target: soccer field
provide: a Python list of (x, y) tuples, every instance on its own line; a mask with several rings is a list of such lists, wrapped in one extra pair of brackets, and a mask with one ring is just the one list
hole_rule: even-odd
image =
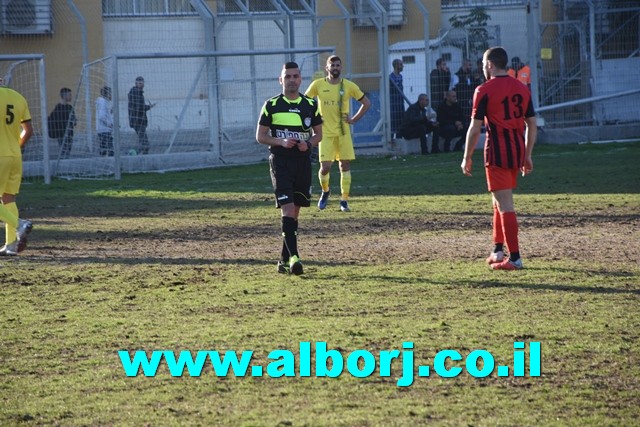
[[(340, 213), (335, 197), (326, 210), (302, 209), (298, 240), (306, 274), (296, 277), (275, 272), (281, 245), (279, 210), (275, 209), (267, 163), (183, 173), (129, 175), (118, 181), (54, 181), (51, 185), (25, 184), (18, 201), (23, 216), (34, 221), (28, 249), (16, 258), (0, 258), (0, 425), (207, 425), (324, 426), (435, 425), (633, 425), (640, 415), (640, 143), (536, 146), (533, 175), (520, 179), (514, 198), (520, 222), (520, 245), (526, 269), (513, 272), (490, 271), (484, 261), (491, 248), (491, 204), (481, 164), (481, 153), (476, 152), (473, 178), (460, 172), (460, 153), (425, 156), (358, 158), (353, 165), (352, 213)], [(162, 361), (154, 375), (128, 376), (119, 352), (133, 358), (137, 351), (171, 353), (209, 351), (203, 370), (181, 370)], [(253, 351), (251, 365), (265, 367), (262, 376), (221, 375), (215, 358), (229, 352)], [(403, 385), (410, 355), (416, 365), (432, 366), (430, 376), (415, 375), (410, 385)], [(531, 344), (540, 342), (540, 375), (531, 375), (536, 358)], [(339, 194), (339, 175), (335, 165), (331, 177), (332, 194)], [(330, 356), (318, 353), (317, 343), (325, 343)], [(499, 375), (499, 366), (510, 366), (510, 375)]]

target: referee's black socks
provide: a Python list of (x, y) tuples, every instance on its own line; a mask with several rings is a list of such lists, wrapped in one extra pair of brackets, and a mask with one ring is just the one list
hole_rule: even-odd
[(298, 255), (297, 240), (297, 233), (298, 221), (291, 217), (282, 216), (282, 230), (283, 240), (282, 257), (282, 261), (288, 262), (289, 258), (294, 255)]

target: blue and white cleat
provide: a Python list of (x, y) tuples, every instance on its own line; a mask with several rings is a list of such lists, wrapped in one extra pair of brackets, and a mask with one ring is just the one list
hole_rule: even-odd
[(325, 209), (328, 203), (329, 198), (330, 194), (330, 190), (325, 192), (323, 191), (321, 196), (318, 202), (318, 208), (321, 210)]

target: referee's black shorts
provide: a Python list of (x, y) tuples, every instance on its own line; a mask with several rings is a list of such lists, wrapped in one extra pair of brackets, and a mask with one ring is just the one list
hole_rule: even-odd
[(272, 183), (276, 200), (276, 207), (280, 207), (285, 204), (292, 203), (297, 206), (304, 207), (310, 207), (312, 171), (310, 156), (297, 157), (281, 156), (271, 154), (269, 160)]

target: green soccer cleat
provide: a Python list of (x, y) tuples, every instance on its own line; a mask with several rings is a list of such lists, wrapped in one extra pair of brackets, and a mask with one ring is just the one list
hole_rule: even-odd
[(288, 274), (289, 272), (289, 266), (284, 262), (286, 261), (278, 261), (277, 266), (277, 272), (281, 274)]
[(295, 275), (299, 275), (303, 274), (303, 266), (298, 256), (294, 255), (290, 257), (289, 262), (289, 269), (290, 273)]

